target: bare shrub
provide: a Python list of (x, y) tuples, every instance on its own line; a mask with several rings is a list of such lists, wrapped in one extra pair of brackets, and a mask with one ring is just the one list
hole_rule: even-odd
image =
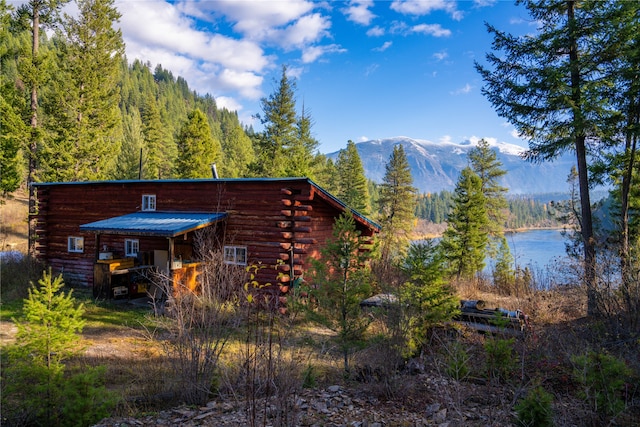
[[(210, 244), (207, 234), (199, 233), (196, 239), (200, 252), (200, 286), (195, 292), (181, 286), (159, 273), (154, 279), (154, 284), (161, 289), (166, 297), (165, 308), (155, 312), (165, 312), (167, 316), (157, 318), (160, 329), (168, 332), (169, 339), (163, 340), (164, 350), (175, 375), (168, 387), (188, 404), (203, 404), (218, 390), (220, 357), (232, 334), (240, 324), (241, 318), (238, 308), (239, 294), (246, 273), (241, 267), (224, 264), (222, 253)], [(161, 304), (163, 300), (155, 300)]]
[(244, 397), (246, 405), (247, 424), (253, 426), (266, 423), (267, 418), (276, 425), (285, 426), (297, 426), (298, 416), (296, 405), (296, 398), (302, 388), (302, 367), (306, 364), (302, 355), (293, 350), (290, 333), (292, 329), (291, 318), (281, 312), (279, 293), (275, 290), (271, 291), (258, 288), (270, 288), (270, 284), (262, 287), (255, 283), (247, 290), (257, 292), (257, 298), (248, 298), (249, 303), (244, 306), (245, 326), (246, 337), (244, 342), (241, 356), (244, 378)]

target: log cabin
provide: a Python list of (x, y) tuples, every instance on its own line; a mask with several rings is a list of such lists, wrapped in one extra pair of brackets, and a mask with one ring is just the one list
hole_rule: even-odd
[(145, 273), (151, 268), (165, 272), (171, 281), (190, 288), (197, 286), (198, 269), (200, 265), (199, 252), (203, 233), (208, 232), (208, 244), (217, 246), (225, 263), (243, 266), (261, 265), (254, 278), (260, 283), (277, 284), (285, 288), (302, 276), (330, 237), (335, 219), (344, 212), (351, 212), (361, 236), (370, 241), (380, 229), (379, 225), (354, 210), (307, 178), (214, 179), (189, 180), (142, 180), (48, 183), (36, 183), (37, 211), (34, 216), (36, 239), (35, 247), (36, 257), (48, 264), (55, 273), (61, 273), (68, 285), (92, 287), (95, 297), (130, 297), (148, 292), (150, 284)]

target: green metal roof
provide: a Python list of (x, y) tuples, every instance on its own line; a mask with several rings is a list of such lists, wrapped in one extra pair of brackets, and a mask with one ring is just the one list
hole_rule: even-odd
[(227, 213), (191, 212), (167, 212), (151, 211), (145, 212), (141, 211), (85, 224), (80, 226), (80, 230), (98, 233), (141, 235), (164, 237), (174, 237), (198, 229), (211, 225), (226, 218)]

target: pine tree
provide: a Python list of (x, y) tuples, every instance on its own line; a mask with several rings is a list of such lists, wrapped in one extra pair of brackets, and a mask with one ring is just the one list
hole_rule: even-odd
[[(40, 36), (41, 27), (48, 28), (54, 27), (58, 20), (59, 11), (69, 0), (30, 0), (28, 4), (22, 5), (18, 10), (18, 15), (25, 15), (29, 17), (31, 22), (31, 58), (27, 61), (21, 61), (21, 72), (22, 80), (28, 89), (30, 101), (29, 124), (31, 129), (26, 149), (27, 165), (27, 182), (29, 189), (29, 215), (36, 214), (36, 199), (32, 184), (38, 179), (38, 150), (43, 142), (44, 131), (39, 120), (39, 91), (41, 87), (50, 76), (46, 52), (41, 52), (40, 48), (41, 34)], [(35, 223), (30, 219), (28, 228), (28, 254), (34, 254), (35, 246)]]
[(338, 193), (338, 172), (335, 164), (333, 160), (323, 154), (319, 154), (316, 158), (316, 162), (318, 171), (314, 177), (316, 183), (331, 193), (337, 195)]
[(247, 177), (249, 174), (249, 165), (254, 161), (256, 156), (254, 150), (251, 139), (244, 131), (236, 115), (229, 112), (223, 109), (221, 119), (222, 141), (222, 163), (220, 166), (221, 175), (225, 177), (235, 178), (240, 177)]
[(283, 65), (281, 78), (277, 90), (268, 97), (261, 100), (261, 105), (264, 116), (259, 116), (261, 122), (264, 126), (264, 131), (258, 135), (256, 150), (257, 154), (257, 159), (252, 165), (251, 169), (254, 176), (263, 177), (285, 177), (289, 160), (286, 156), (286, 149), (293, 146), (298, 137), (297, 118), (295, 108), (295, 95), (296, 83), (287, 76), (287, 67)]
[(164, 157), (162, 151), (163, 140), (162, 123), (160, 117), (160, 113), (155, 99), (152, 95), (148, 95), (145, 101), (141, 116), (143, 125), (144, 148), (143, 152), (147, 162), (143, 164), (143, 178), (150, 179), (158, 179), (162, 177), (162, 172), (166, 167)]
[(114, 175), (114, 179), (137, 179), (142, 178), (141, 173), (141, 169), (142, 165), (147, 163), (144, 154), (143, 148), (144, 144), (142, 128), (142, 121), (138, 109), (134, 107), (131, 112), (123, 117), (123, 138), (121, 150), (118, 156), (116, 168)]
[[(469, 151), (468, 156), (472, 169), (480, 178), (482, 182), (482, 191), (485, 197), (485, 208), (488, 217), (487, 230), (489, 238), (488, 255), (492, 257), (496, 256), (501, 251), (509, 251), (508, 245), (503, 245), (504, 233), (504, 227), (506, 220), (506, 211), (508, 204), (505, 196), (508, 190), (506, 187), (501, 186), (498, 182), (506, 173), (497, 157), (497, 153), (493, 150), (485, 139), (481, 139), (475, 147)], [(507, 255), (502, 253), (503, 256)]]
[(448, 217), (448, 224), (440, 244), (448, 264), (449, 269), (458, 279), (472, 279), (476, 274), (484, 269), (485, 252), (488, 241), (488, 236), (486, 227), (488, 220), (485, 200), (482, 190), (482, 180), (467, 166), (461, 173), (455, 189), (452, 209)]
[(340, 151), (336, 162), (337, 176), (336, 195), (349, 207), (356, 210), (361, 213), (366, 215), (370, 213), (368, 188), (364, 170), (357, 148), (354, 142), (349, 139), (346, 149)]
[(215, 163), (219, 160), (221, 153), (220, 142), (213, 139), (207, 118), (203, 112), (197, 109), (188, 115), (188, 119), (179, 132), (177, 137), (178, 155), (176, 163), (176, 175), (180, 178), (202, 178), (211, 177), (211, 165)]
[(402, 145), (396, 145), (385, 168), (386, 172), (380, 187), (379, 209), (380, 213), (380, 221), (382, 228), (380, 235), (382, 261), (388, 262), (405, 256), (411, 237), (410, 233), (413, 229), (415, 221), (415, 211), (417, 191), (413, 185), (413, 179), (408, 161)]
[(493, 37), (493, 49), (499, 52), (486, 55), (491, 69), (476, 63), (476, 67), (485, 82), (483, 92), (499, 114), (507, 119), (529, 143), (528, 159), (539, 161), (552, 160), (567, 150), (575, 151), (579, 180), (582, 222), (582, 241), (584, 248), (584, 283), (588, 297), (587, 311), (589, 315), (596, 315), (596, 251), (589, 189), (590, 183), (587, 161), (588, 151), (594, 149), (606, 134), (610, 113), (602, 94), (607, 92), (611, 82), (604, 78), (603, 71), (607, 60), (600, 55), (604, 50), (601, 41), (610, 30), (610, 23), (600, 18), (595, 10), (599, 2), (579, 2), (573, 1), (551, 2), (528, 0), (524, 2), (533, 20), (539, 23), (537, 33), (518, 37), (499, 31), (495, 27), (487, 26)]
[[(17, 55), (17, 46), (11, 46), (9, 38), (13, 36), (9, 32), (10, 19), (9, 8), (4, 0), (0, 4), (0, 40), (4, 40), (0, 47), (0, 194), (5, 195), (17, 189), (22, 182), (23, 165), (21, 152), (22, 142), (29, 139), (29, 130), (26, 124), (22, 119), (22, 114), (26, 109), (26, 104), (8, 72), (10, 58)], [(13, 76), (14, 80), (18, 76)]]
[(366, 262), (365, 253), (361, 251), (362, 244), (360, 235), (355, 226), (355, 221), (350, 212), (344, 212), (335, 222), (331, 239), (322, 250), (321, 259), (313, 261), (312, 283), (319, 285), (309, 290), (315, 304), (309, 314), (311, 319), (336, 332), (338, 344), (343, 354), (345, 374), (350, 372), (349, 359), (354, 350), (364, 345), (364, 335), (372, 319), (361, 310), (359, 302), (370, 296), (370, 277)]
[(503, 232), (506, 215), (505, 210), (508, 206), (506, 195), (509, 190), (505, 187), (500, 185), (499, 181), (507, 172), (502, 167), (502, 162), (498, 160), (496, 151), (491, 148), (489, 144), (485, 139), (481, 139), (475, 148), (471, 149), (468, 154), (471, 168), (480, 178), (482, 182), (482, 191), (486, 199), (486, 209), (489, 220), (489, 232), (492, 237), (500, 238)]
[(401, 301), (408, 311), (409, 319), (409, 327), (407, 341), (408, 356), (412, 356), (421, 349), (427, 340), (429, 330), (440, 323), (451, 320), (458, 310), (459, 302), (453, 290), (445, 282), (443, 260), (439, 250), (432, 240), (410, 245), (406, 258), (402, 265), (401, 269), (408, 279), (401, 287)]
[[(60, 40), (56, 73), (53, 83), (53, 96), (47, 104), (47, 109), (53, 123), (51, 130), (55, 133), (43, 155), (42, 161), (48, 177), (54, 177), (64, 171), (63, 178), (74, 181), (106, 179), (115, 165), (115, 158), (120, 149), (119, 133), (121, 125), (121, 116), (118, 106), (120, 100), (119, 85), (121, 60), (124, 50), (121, 31), (113, 28), (120, 16), (113, 4), (113, 0), (85, 0), (79, 2), (80, 14), (77, 19), (67, 16), (64, 26), (65, 32), (57, 34)], [(60, 161), (60, 152), (65, 152), (64, 161)]]
[(311, 130), (313, 123), (311, 118), (308, 114), (303, 106), (302, 112), (297, 122), (297, 137), (285, 150), (285, 154), (289, 160), (286, 169), (286, 176), (297, 177), (310, 177), (313, 181), (316, 177), (318, 168), (317, 155), (317, 150), (319, 143), (311, 134)]
[(54, 278), (50, 270), (44, 272), (37, 286), (32, 286), (23, 307), (23, 318), (16, 320), (17, 330), (16, 343), (7, 350), (9, 362), (3, 372), (3, 388), (12, 398), (2, 395), (3, 421), (20, 420), (20, 424), (62, 426), (93, 425), (107, 415), (116, 402), (115, 394), (106, 390), (104, 386), (105, 370), (101, 367), (84, 369), (82, 373), (66, 373), (64, 363), (79, 352), (79, 335), (86, 322), (82, 319), (84, 307), (73, 298), (71, 290), (67, 293), (63, 292), (64, 283), (61, 275)]

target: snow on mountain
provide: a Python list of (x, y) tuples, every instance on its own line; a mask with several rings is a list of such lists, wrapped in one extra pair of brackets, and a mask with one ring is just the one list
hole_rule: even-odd
[[(476, 146), (479, 139), (468, 140), (458, 143), (447, 141), (435, 142), (400, 136), (356, 143), (357, 148), (367, 177), (376, 182), (381, 182), (384, 176), (387, 163), (395, 145), (402, 144), (412, 172), (414, 183), (421, 193), (434, 192), (445, 190), (452, 191), (455, 187), (460, 171), (468, 165), (467, 152)], [(498, 157), (507, 173), (503, 178), (501, 184), (508, 188), (511, 194), (535, 194), (559, 192), (567, 192), (568, 188), (566, 180), (574, 161), (571, 155), (564, 156), (554, 161), (536, 164), (525, 161), (521, 156), (525, 149), (516, 145), (499, 142), (493, 139), (486, 139), (491, 147), (497, 151)], [(334, 152), (327, 155), (335, 161), (338, 153)]]

